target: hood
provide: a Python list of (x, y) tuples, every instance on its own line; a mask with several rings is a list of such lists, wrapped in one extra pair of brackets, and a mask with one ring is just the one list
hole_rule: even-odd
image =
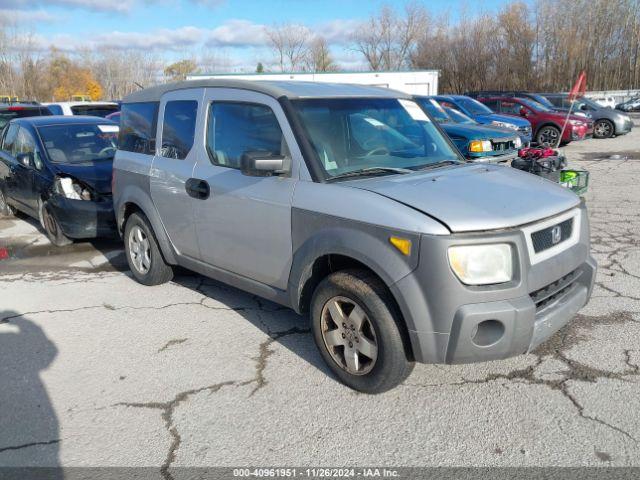
[(530, 126), (530, 122), (526, 119), (515, 116), (505, 115), (495, 113), (491, 113), (493, 114), (480, 115), (473, 117), (478, 121), (482, 123), (490, 123), (493, 121), (497, 121), (514, 124), (520, 127), (526, 126)]
[(509, 130), (478, 125), (471, 125), (446, 123), (439, 124), (446, 133), (450, 136), (462, 137), (468, 140), (476, 140), (499, 139), (504, 140), (517, 138), (517, 132), (513, 130)]
[(111, 194), (111, 183), (113, 162), (108, 160), (87, 164), (80, 165), (60, 164), (54, 164), (55, 173), (67, 175), (85, 183), (95, 191), (100, 194)]
[(467, 164), (420, 173), (388, 176), (342, 182), (346, 186), (367, 190), (390, 198), (442, 221), (453, 232), (463, 232), (493, 230), (514, 227), (537, 221), (557, 214), (579, 205), (580, 199), (573, 192), (550, 181), (510, 167), (502, 166)]

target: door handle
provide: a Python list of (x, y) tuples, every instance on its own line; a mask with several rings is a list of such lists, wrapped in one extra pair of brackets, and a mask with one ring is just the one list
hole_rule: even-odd
[(186, 191), (188, 194), (190, 196), (197, 199), (206, 200), (210, 195), (210, 187), (208, 183), (204, 180), (193, 178), (191, 178), (186, 181), (185, 186)]

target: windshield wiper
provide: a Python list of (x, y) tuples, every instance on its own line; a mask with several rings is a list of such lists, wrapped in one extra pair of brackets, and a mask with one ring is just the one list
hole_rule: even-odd
[(388, 173), (403, 174), (412, 173), (415, 171), (408, 169), (404, 168), (392, 167), (370, 167), (351, 171), (336, 175), (328, 179), (328, 181), (332, 181), (337, 179), (353, 177), (373, 175), (383, 173)]
[(442, 160), (444, 161), (433, 162), (435, 163), (428, 164), (418, 169), (419, 170), (426, 170), (430, 169), (437, 168), (448, 165), (455, 165), (464, 162), (449, 160)]

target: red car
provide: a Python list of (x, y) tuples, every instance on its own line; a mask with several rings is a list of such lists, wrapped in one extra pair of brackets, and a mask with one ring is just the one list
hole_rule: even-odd
[[(515, 97), (487, 97), (477, 99), (496, 112), (501, 114), (522, 117), (526, 118), (531, 123), (533, 132), (533, 141), (540, 145), (547, 144), (553, 147), (576, 140), (581, 140), (593, 134), (593, 121), (583, 116), (572, 115), (567, 118), (566, 114), (552, 110), (541, 104), (530, 99)], [(561, 140), (562, 125), (567, 122)]]

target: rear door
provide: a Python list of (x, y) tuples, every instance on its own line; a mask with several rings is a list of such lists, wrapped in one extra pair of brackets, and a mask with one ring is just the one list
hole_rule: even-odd
[(192, 176), (194, 165), (198, 156), (197, 151), (194, 147), (195, 132), (204, 129), (199, 111), (204, 89), (192, 89), (169, 92), (162, 97), (159, 108), (157, 132), (157, 146), (151, 170), (150, 188), (154, 204), (159, 213), (168, 235), (178, 254), (198, 259), (200, 253), (198, 248), (191, 197), (187, 194), (187, 182)]
[[(210, 265), (280, 289), (285, 289), (291, 265), (292, 250), (291, 235), (291, 202), (297, 180), (301, 155), (285, 116), (277, 100), (259, 93), (234, 89), (206, 89), (204, 104), (207, 111), (202, 117), (206, 119), (204, 144), (199, 145), (198, 160), (192, 176), (210, 190), (206, 197), (192, 199), (202, 260)], [(286, 157), (289, 173), (264, 177), (245, 176), (240, 169), (241, 157), (246, 152), (257, 152)]]

